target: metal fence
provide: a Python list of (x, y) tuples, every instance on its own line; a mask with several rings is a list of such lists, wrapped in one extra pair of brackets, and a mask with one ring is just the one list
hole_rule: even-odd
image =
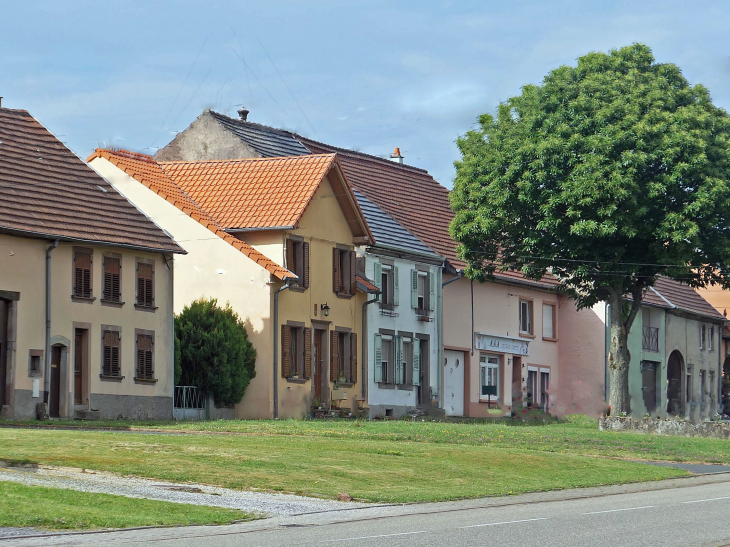
[(179, 420), (202, 420), (206, 419), (207, 394), (200, 388), (193, 386), (174, 386), (174, 417)]

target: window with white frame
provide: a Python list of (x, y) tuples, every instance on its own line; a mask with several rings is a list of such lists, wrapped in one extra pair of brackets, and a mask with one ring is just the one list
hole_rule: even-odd
[(375, 284), (381, 291), (380, 302), (381, 309), (388, 310), (393, 310), (399, 303), (398, 272), (398, 268), (390, 264), (376, 262), (374, 265), (374, 271), (373, 276)]
[(552, 340), (556, 339), (555, 324), (556, 307), (555, 304), (547, 303), (543, 303), (543, 338)]
[(533, 335), (533, 302), (529, 300), (519, 300), (519, 330), (520, 334), (524, 334)]
[(500, 398), (499, 379), (499, 357), (495, 355), (480, 355), (480, 400), (496, 400)]

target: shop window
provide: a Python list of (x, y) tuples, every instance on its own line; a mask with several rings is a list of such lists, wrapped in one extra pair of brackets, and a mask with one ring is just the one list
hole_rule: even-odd
[(480, 355), (480, 400), (498, 400), (500, 397), (500, 377), (499, 357), (495, 355)]

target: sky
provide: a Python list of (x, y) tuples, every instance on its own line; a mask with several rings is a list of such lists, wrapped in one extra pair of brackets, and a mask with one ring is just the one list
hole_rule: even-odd
[(380, 1), (376, 0), (142, 1), (25, 0), (0, 6), (0, 92), (3, 107), (26, 109), (83, 159), (98, 146), (122, 148), (151, 154), (174, 138), (207, 108), (234, 116), (241, 106), (248, 108), (250, 121), (292, 130), (319, 141), (386, 157), (398, 146), (408, 163), (428, 170), (441, 183), (451, 188), (459, 155), (456, 139), (475, 126), (479, 114), (495, 112), (499, 103), (519, 94), (523, 84), (538, 84), (548, 72), (592, 51), (606, 51), (640, 41), (651, 47), (658, 62), (675, 62), (690, 82), (707, 86), (716, 105), (730, 109), (730, 2), (722, 1), (458, 1)]

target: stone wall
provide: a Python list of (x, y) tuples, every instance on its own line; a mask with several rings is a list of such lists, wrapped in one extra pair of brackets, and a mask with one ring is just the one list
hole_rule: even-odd
[(647, 418), (641, 419), (618, 417), (601, 417), (599, 421), (599, 431), (623, 431), (664, 435), (668, 435), (730, 439), (730, 422), (705, 422), (693, 423), (684, 420)]

